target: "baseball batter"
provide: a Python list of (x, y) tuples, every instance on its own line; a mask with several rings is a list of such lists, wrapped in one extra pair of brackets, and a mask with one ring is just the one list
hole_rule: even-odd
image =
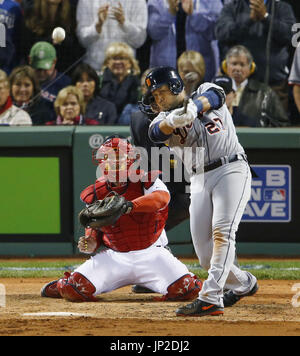
[[(85, 231), (85, 236), (80, 239), (78, 245), (80, 251), (86, 253), (97, 253), (71, 273), (66, 273), (62, 279), (48, 283), (42, 289), (41, 293), (42, 297), (64, 298), (71, 301), (97, 301), (96, 295), (108, 292), (127, 285), (136, 284), (149, 288), (157, 293), (163, 294), (162, 300), (193, 300), (198, 294), (202, 285), (201, 281), (188, 271), (187, 267), (176, 258), (164, 247), (168, 242), (164, 228), (168, 213), (168, 206), (170, 195), (166, 186), (158, 177), (158, 172), (140, 173), (141, 179), (136, 182), (130, 181), (130, 175), (136, 173), (131, 170), (134, 160), (131, 155), (132, 147), (126, 140), (118, 138), (109, 138), (99, 149), (99, 163), (103, 175), (92, 185), (86, 188), (81, 194), (81, 200), (90, 207), (96, 201), (102, 200), (109, 194), (113, 192), (125, 198), (126, 204), (126, 210), (122, 210), (122, 214), (112, 225), (104, 226), (99, 230), (87, 227)], [(102, 244), (105, 248), (98, 253), (96, 252)]]
[[(144, 105), (149, 105), (153, 99), (160, 110), (160, 114), (154, 119), (149, 128), (149, 136), (155, 142), (166, 142), (182, 159), (187, 154), (186, 147), (192, 147), (197, 156), (197, 147), (204, 147), (204, 154), (200, 158), (192, 156), (190, 167), (185, 166), (191, 173), (191, 191), (190, 220), (191, 231), (194, 247), (202, 267), (208, 270), (208, 278), (204, 283), (197, 300), (177, 310), (176, 315), (193, 315), (198, 316), (223, 314), (224, 308), (231, 306), (243, 297), (252, 295), (258, 290), (257, 279), (251, 274), (241, 270), (234, 265), (235, 251), (235, 235), (251, 192), (251, 173), (244, 150), (238, 140), (231, 116), (225, 104), (225, 94), (222, 88), (210, 83), (203, 83), (193, 94), (184, 108), (185, 96), (184, 86), (179, 74), (171, 67), (159, 67), (152, 70), (146, 78), (148, 92), (144, 99)], [(229, 291), (223, 294), (224, 287)]]

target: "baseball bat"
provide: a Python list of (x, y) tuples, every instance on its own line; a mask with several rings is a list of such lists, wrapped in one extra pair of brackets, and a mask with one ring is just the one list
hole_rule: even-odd
[(184, 112), (186, 114), (188, 102), (190, 98), (190, 94), (195, 90), (198, 83), (198, 74), (195, 72), (188, 72), (184, 77), (184, 79), (185, 83), (190, 85), (189, 91), (186, 95), (183, 102)]

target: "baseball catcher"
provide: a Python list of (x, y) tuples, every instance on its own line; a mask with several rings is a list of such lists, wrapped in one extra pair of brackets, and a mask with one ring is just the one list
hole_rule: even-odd
[[(104, 142), (97, 152), (97, 160), (103, 174), (94, 184), (87, 187), (81, 194), (81, 199), (87, 206), (79, 213), (79, 219), (85, 230), (85, 235), (79, 239), (78, 246), (81, 253), (94, 254), (71, 274), (66, 272), (63, 278), (46, 284), (42, 289), (41, 293), (42, 297), (63, 298), (72, 301), (97, 301), (96, 296), (102, 293), (108, 292), (127, 285), (138, 284), (161, 294), (158, 300), (191, 300), (196, 298), (202, 286), (202, 282), (194, 275), (188, 271), (187, 267), (176, 258), (164, 247), (168, 243), (164, 227), (168, 215), (169, 191), (159, 177), (159, 172), (137, 172), (134, 163), (137, 159), (132, 146), (127, 140), (116, 137), (111, 137)], [(99, 246), (102, 246), (101, 252), (97, 253)], [(138, 175), (139, 179), (132, 179)]]

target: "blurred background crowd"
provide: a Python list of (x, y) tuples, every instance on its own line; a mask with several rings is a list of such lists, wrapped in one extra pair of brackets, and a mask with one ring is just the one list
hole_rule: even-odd
[[(129, 125), (133, 113), (139, 111), (139, 102), (146, 90), (144, 80), (150, 68), (162, 65), (177, 68), (185, 84), (186, 91), (190, 93), (203, 82), (210, 81), (223, 87), (227, 96), (227, 104), (236, 126), (261, 127), (277, 127), (300, 126), (300, 45), (300, 20), (297, 0), (89, 0), (0, 0), (0, 125)], [(62, 42), (53, 39), (52, 33), (56, 27), (63, 28), (66, 35)]]

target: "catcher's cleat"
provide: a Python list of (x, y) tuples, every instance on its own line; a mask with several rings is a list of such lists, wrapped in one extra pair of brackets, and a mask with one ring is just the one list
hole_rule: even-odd
[(235, 304), (241, 299), (248, 296), (253, 296), (257, 292), (259, 288), (257, 282), (256, 282), (253, 288), (247, 293), (242, 295), (238, 295), (232, 292), (234, 291), (230, 290), (225, 293), (224, 294), (223, 299), (223, 303), (225, 308), (233, 306)]
[(198, 317), (207, 316), (214, 316), (223, 315), (224, 313), (224, 308), (213, 304), (207, 303), (201, 300), (197, 299), (195, 301), (190, 304), (181, 307), (176, 310), (176, 315), (179, 316), (194, 316)]
[(157, 293), (152, 290), (146, 287), (139, 285), (133, 285), (132, 288), (132, 292), (138, 294)]
[(48, 283), (42, 287), (41, 292), (41, 297), (52, 298), (62, 298), (57, 288), (57, 284), (58, 280), (54, 281), (53, 281), (49, 283)]

